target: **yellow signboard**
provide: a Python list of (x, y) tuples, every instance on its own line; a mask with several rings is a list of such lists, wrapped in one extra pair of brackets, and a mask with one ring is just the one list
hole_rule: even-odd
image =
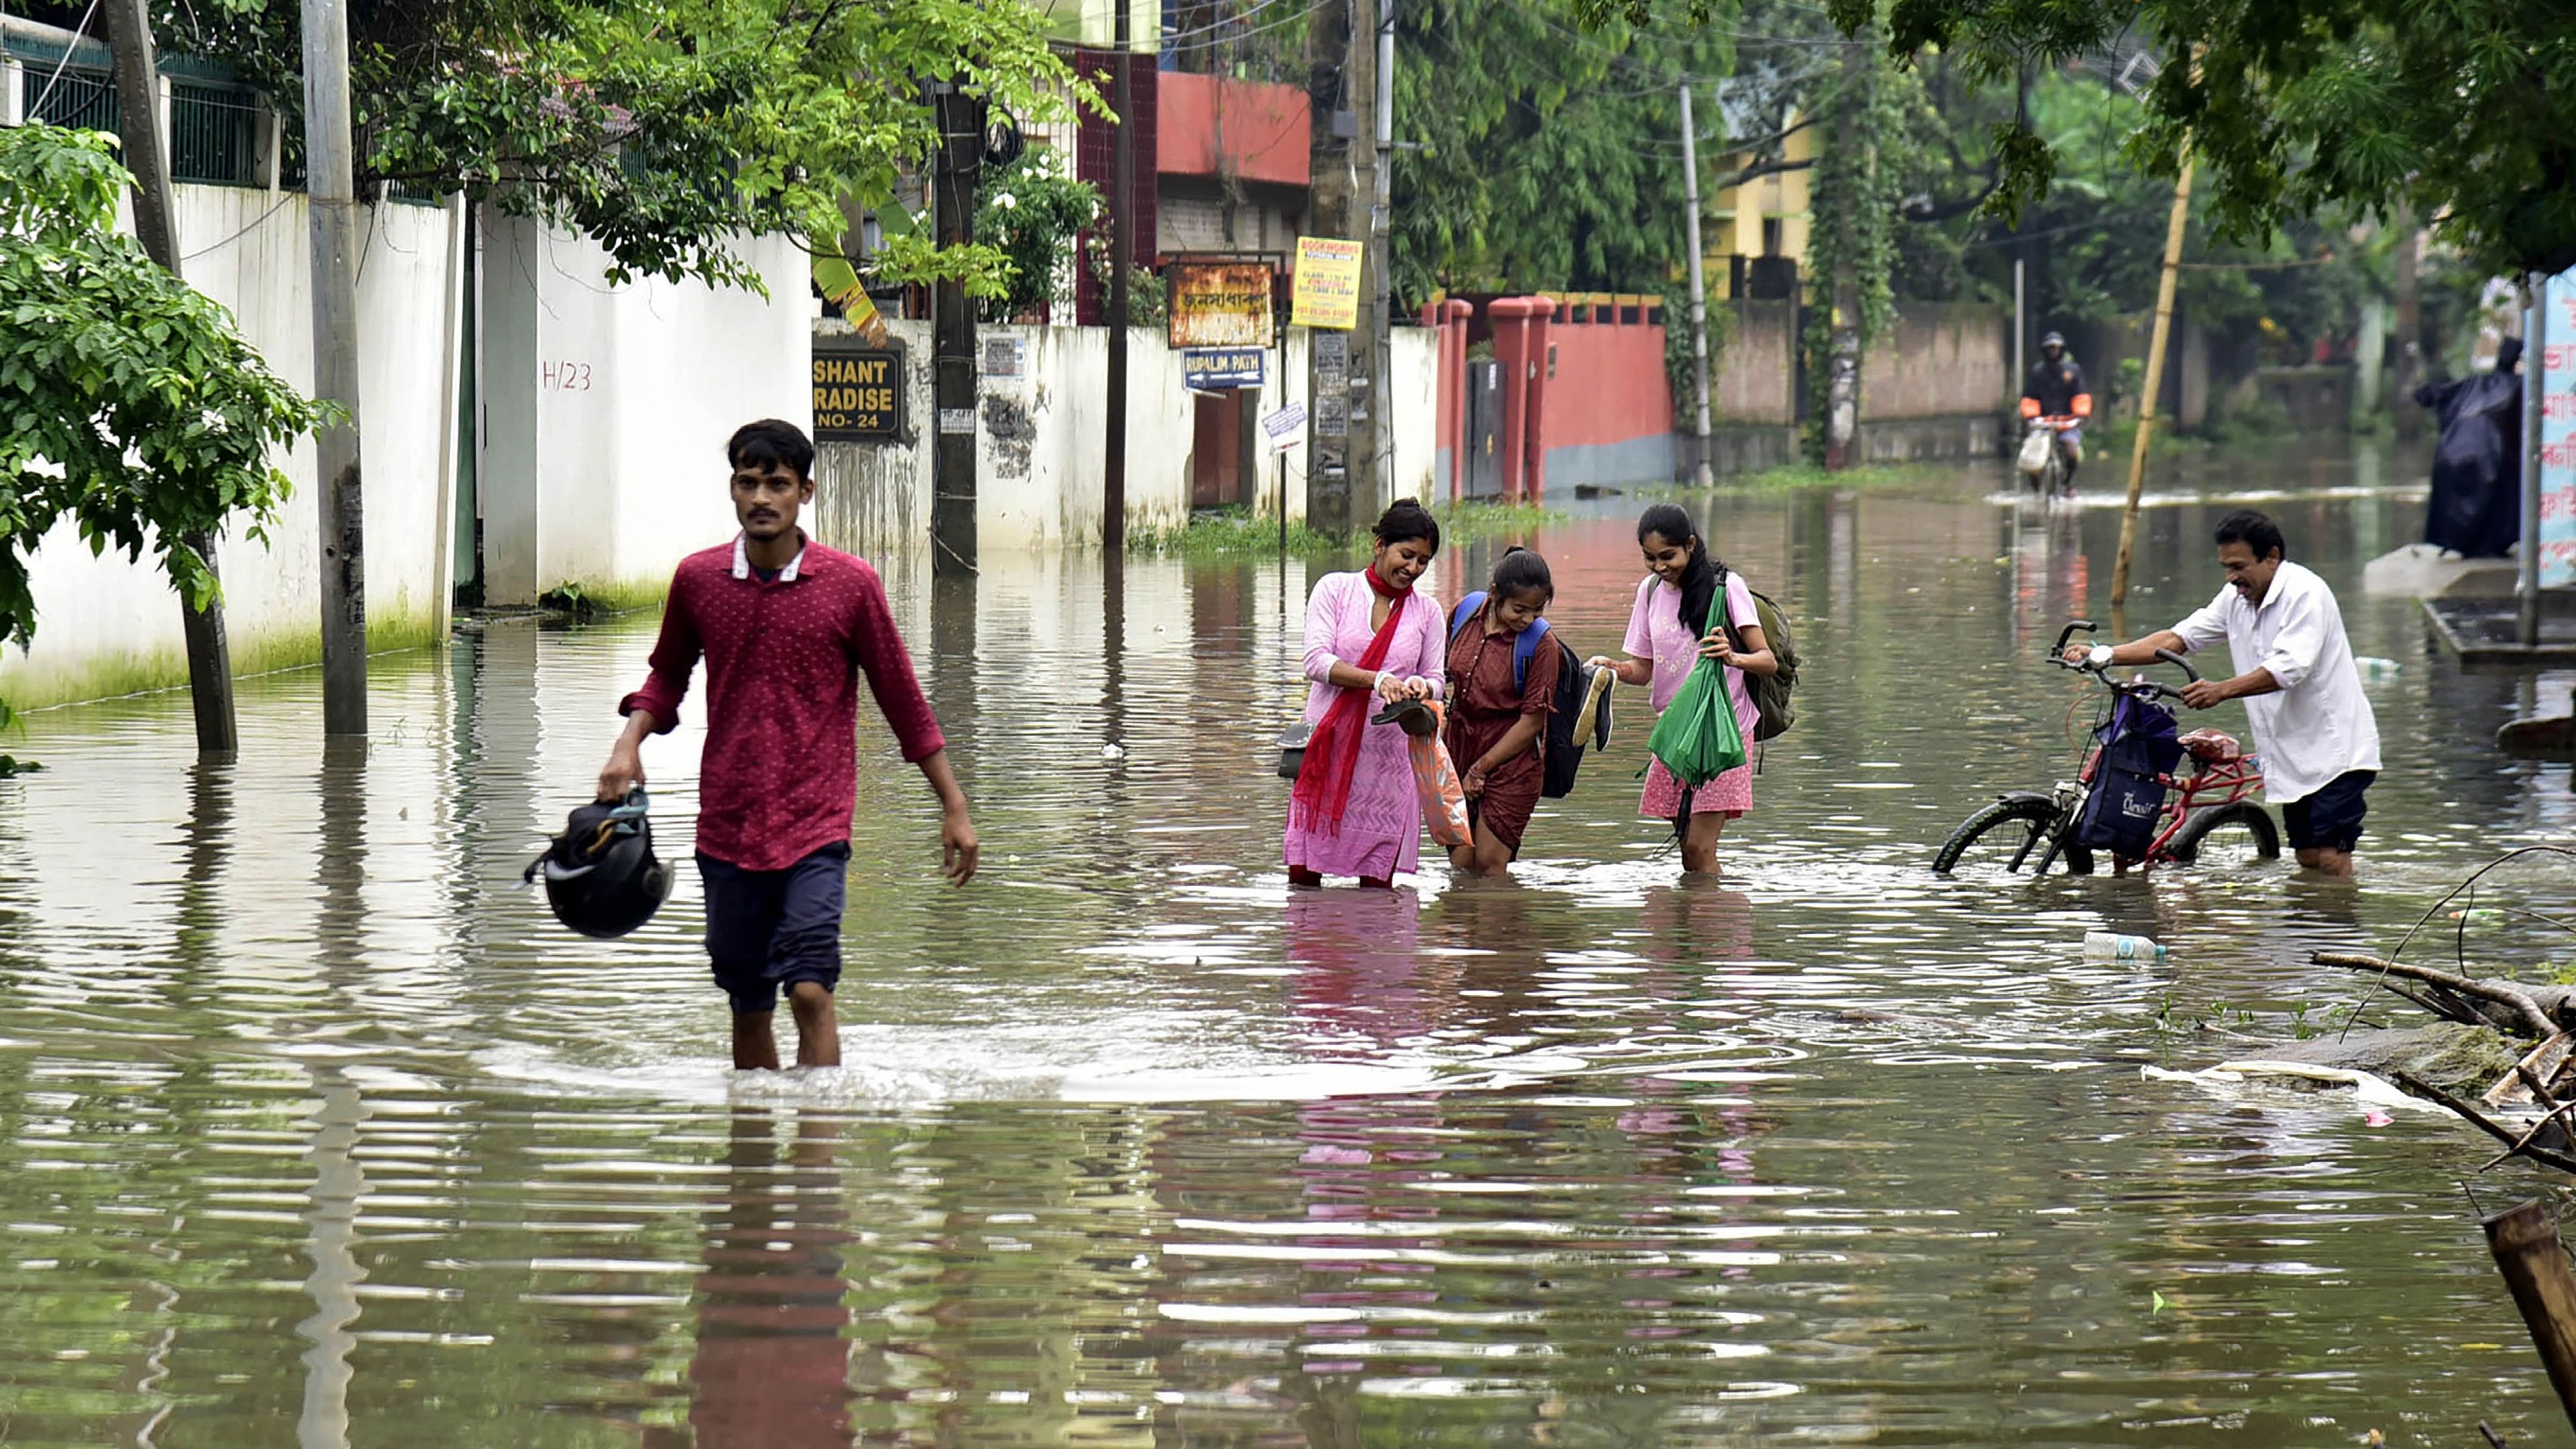
[(1171, 267), (1168, 312), (1168, 344), (1175, 348), (1268, 347), (1273, 345), (1272, 271), (1266, 262), (1239, 263), (1177, 262)]
[(1299, 240), (1292, 290), (1292, 325), (1347, 330), (1356, 326), (1363, 244), (1357, 241), (1302, 236)]

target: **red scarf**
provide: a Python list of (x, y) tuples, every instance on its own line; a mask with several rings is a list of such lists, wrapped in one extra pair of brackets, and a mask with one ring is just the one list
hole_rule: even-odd
[[(1343, 688), (1309, 738), (1291, 799), (1306, 812), (1308, 827), (1326, 834), (1338, 834), (1352, 782), (1374, 689)], [(1379, 577), (1371, 565), (1363, 574), (1374, 595), (1392, 600), (1385, 622), (1379, 627), (1354, 667), (1374, 673), (1384, 667), (1413, 588), (1396, 589)]]

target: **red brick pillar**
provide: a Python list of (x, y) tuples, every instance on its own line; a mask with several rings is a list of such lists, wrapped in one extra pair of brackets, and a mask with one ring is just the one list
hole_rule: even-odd
[(1488, 315), (1492, 319), (1496, 358), (1501, 367), (1504, 416), (1500, 445), (1502, 498), (1511, 504), (1523, 500), (1525, 440), (1530, 422), (1530, 395), (1528, 384), (1532, 369), (1529, 348), (1529, 319), (1538, 298), (1499, 298), (1488, 304)]
[(1440, 375), (1443, 402), (1442, 441), (1450, 447), (1452, 460), (1450, 498), (1453, 503), (1463, 499), (1463, 477), (1468, 465), (1465, 365), (1468, 347), (1468, 322), (1473, 313), (1473, 305), (1453, 297), (1440, 305), (1442, 360)]
[(1552, 316), (1556, 303), (1546, 296), (1529, 299), (1526, 386), (1528, 421), (1524, 434), (1525, 458), (1525, 501), (1536, 505), (1544, 502), (1545, 472), (1545, 430), (1547, 382), (1552, 360), (1551, 351)]

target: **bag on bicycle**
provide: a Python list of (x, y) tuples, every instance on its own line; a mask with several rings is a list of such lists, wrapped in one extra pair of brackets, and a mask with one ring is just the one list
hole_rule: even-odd
[(2091, 790), (2076, 823), (2076, 839), (2081, 845), (2127, 860), (2144, 859), (2153, 844), (2167, 789), (2162, 780), (2176, 768), (2184, 752), (2178, 741), (2173, 712), (2149, 700), (2122, 693), (2116, 700), (2109, 719), (2094, 732), (2098, 748)]

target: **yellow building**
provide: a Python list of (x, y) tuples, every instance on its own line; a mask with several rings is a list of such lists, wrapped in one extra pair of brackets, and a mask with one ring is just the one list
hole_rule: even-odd
[(1778, 270), (1754, 265), (1762, 259), (1786, 260), (1802, 276), (1810, 229), (1810, 173), (1817, 129), (1810, 127), (1795, 130), (1783, 140), (1777, 157), (1756, 157), (1740, 151), (1723, 156), (1709, 174), (1719, 179), (1772, 165), (1799, 168), (1778, 170), (1714, 192), (1704, 222), (1704, 260), (1709, 295), (1717, 299), (1755, 293), (1778, 295), (1764, 284), (1764, 274)]

